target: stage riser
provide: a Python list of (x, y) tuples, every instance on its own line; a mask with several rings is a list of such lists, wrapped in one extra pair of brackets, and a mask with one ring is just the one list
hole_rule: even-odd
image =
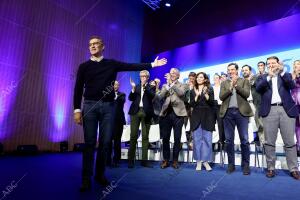
[[(189, 154), (187, 150), (181, 150), (179, 156), (179, 162), (194, 162), (196, 161), (192, 159), (193, 155), (193, 151), (191, 150), (190, 149)], [(280, 155), (277, 155), (277, 160), (275, 166), (276, 169), (288, 169), (285, 156), (282, 156), (282, 152), (280, 152)], [(161, 153), (158, 148), (157, 150), (148, 150), (148, 160), (155, 161), (161, 161), (162, 153)], [(258, 153), (258, 162), (256, 160), (256, 167), (258, 167), (258, 163), (260, 167), (262, 167), (266, 168), (266, 161), (265, 154), (263, 157), (261, 153)], [(213, 162), (217, 164), (221, 164), (220, 154), (221, 156), (220, 152), (214, 152), (213, 157)], [(236, 166), (241, 164), (241, 153), (236, 151), (235, 156), (235, 162)], [(123, 147), (121, 155), (121, 159), (127, 159), (128, 157), (128, 149)], [(255, 167), (255, 159), (254, 148), (253, 151), (250, 156), (250, 166)], [(142, 149), (138, 147), (136, 155), (136, 160), (140, 160), (142, 155)], [(228, 164), (227, 155), (228, 154), (224, 153), (224, 164)], [(300, 171), (300, 159), (298, 156), (298, 167)], [(171, 160), (172, 158), (172, 148), (171, 150)], [(188, 158), (189, 155), (189, 160)]]

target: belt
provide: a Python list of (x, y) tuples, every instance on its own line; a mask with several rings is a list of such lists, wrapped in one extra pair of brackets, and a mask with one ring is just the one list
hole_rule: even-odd
[(271, 106), (283, 106), (283, 104), (281, 103), (275, 103), (271, 104)]
[(248, 100), (249, 103), (253, 103), (253, 100)]

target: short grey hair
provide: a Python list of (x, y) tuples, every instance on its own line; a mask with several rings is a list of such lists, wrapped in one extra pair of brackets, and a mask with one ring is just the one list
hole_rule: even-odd
[(148, 78), (150, 77), (150, 75), (149, 71), (145, 70), (141, 70), (143, 71), (140, 71), (140, 75), (143, 73), (145, 73)]
[(170, 72), (173, 71), (175, 71), (179, 79), (180, 75), (180, 71), (176, 68), (172, 68), (171, 67)]

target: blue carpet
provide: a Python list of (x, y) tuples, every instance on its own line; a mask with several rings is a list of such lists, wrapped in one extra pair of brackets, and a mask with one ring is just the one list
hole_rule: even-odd
[(218, 165), (213, 166), (213, 172), (208, 172), (204, 171), (198, 172), (195, 171), (195, 164), (182, 164), (180, 169), (176, 170), (169, 168), (163, 170), (159, 168), (157, 161), (152, 169), (140, 167), (138, 163), (134, 169), (128, 169), (125, 161), (122, 163), (120, 168), (107, 169), (107, 176), (112, 182), (111, 187), (103, 188), (94, 183), (91, 191), (84, 193), (79, 192), (81, 168), (81, 153), (63, 153), (61, 154), (42, 154), (35, 156), (8, 156), (0, 157), (0, 192), (1, 190), (0, 200), (20, 199), (45, 200), (90, 199), (88, 200), (117, 199), (143, 200), (148, 199), (158, 200), (181, 199), (195, 199), (199, 200), (204, 199), (208, 200), (217, 199), (243, 200), (262, 199), (300, 199), (300, 181), (293, 180), (289, 175), (287, 171), (277, 171), (278, 175), (274, 179), (269, 179), (258, 169), (252, 168), (252, 172), (250, 176), (243, 176), (240, 167), (231, 175), (227, 175), (224, 168), (222, 168)]

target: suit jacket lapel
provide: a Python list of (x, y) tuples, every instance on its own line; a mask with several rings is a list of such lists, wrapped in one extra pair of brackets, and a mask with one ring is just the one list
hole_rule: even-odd
[[(271, 89), (272, 90), (273, 89), (272, 86), (272, 80), (271, 78), (268, 82), (269, 86)], [(267, 74), (266, 77), (267, 79)]]

